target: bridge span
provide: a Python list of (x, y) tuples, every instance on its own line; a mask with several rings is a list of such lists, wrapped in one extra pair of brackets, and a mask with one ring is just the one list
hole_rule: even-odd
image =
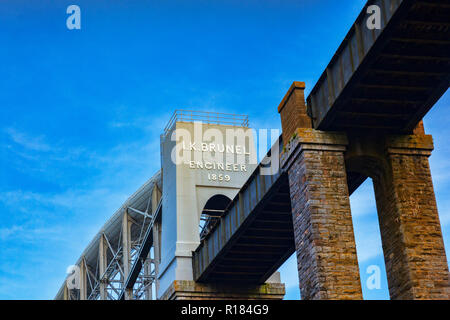
[[(163, 173), (155, 176), (127, 201), (95, 237), (77, 262), (81, 275), (80, 288), (71, 291), (65, 282), (55, 298), (62, 299), (129, 299), (214, 297), (219, 298), (281, 298), (285, 289), (279, 284), (271, 286), (269, 278), (292, 253), (297, 253), (301, 294), (304, 299), (362, 299), (362, 294), (348, 197), (369, 176), (374, 184), (391, 299), (450, 299), (448, 268), (428, 161), (434, 145), (431, 136), (425, 134), (421, 120), (450, 86), (450, 3), (446, 0), (369, 0), (304, 103), (304, 83), (294, 82), (278, 107), (283, 129), (278, 148), (280, 169), (268, 175), (261, 174), (265, 161), (240, 174), (229, 176), (222, 186), (207, 173), (176, 166), (164, 162), (173, 146), (168, 138), (178, 127), (194, 133), (192, 112), (173, 119), (162, 140)], [(232, 127), (247, 128), (249, 121), (224, 114), (201, 114), (206, 123), (219, 131)], [(367, 24), (367, 8), (374, 5), (381, 11), (380, 29), (368, 29)], [(216, 212), (216, 217), (207, 219), (208, 231), (200, 234), (192, 231), (204, 212)], [(221, 205), (207, 208), (208, 200), (219, 194)]]
[(445, 0), (420, 1), (414, 0), (377, 0), (368, 2), (366, 7), (376, 5), (381, 11), (380, 29), (370, 29), (366, 26), (368, 14), (365, 9), (360, 14), (307, 98), (309, 114), (313, 121), (314, 128), (321, 130), (382, 130), (397, 133), (411, 133), (419, 122), (445, 92), (449, 86), (450, 62), (449, 54), (450, 50), (450, 11), (449, 2)]

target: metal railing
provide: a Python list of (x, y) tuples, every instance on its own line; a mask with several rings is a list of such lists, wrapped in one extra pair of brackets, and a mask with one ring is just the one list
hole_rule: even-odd
[(202, 111), (184, 110), (175, 110), (164, 130), (164, 135), (166, 135), (170, 129), (172, 129), (176, 122), (194, 122), (196, 121), (209, 124), (229, 125), (234, 126), (248, 127), (249, 124), (248, 115), (238, 114), (223, 113)]

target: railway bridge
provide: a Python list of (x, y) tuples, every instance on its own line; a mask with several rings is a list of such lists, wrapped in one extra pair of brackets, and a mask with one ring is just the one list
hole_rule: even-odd
[[(374, 185), (385, 262), (391, 299), (450, 299), (449, 273), (428, 160), (433, 148), (432, 136), (425, 134), (422, 119), (449, 87), (450, 75), (450, 3), (446, 0), (369, 0), (305, 101), (305, 83), (295, 81), (278, 106), (283, 132), (261, 163), (256, 163), (253, 136), (249, 133), (246, 116), (186, 111), (176, 111), (161, 137), (161, 170), (125, 202), (93, 239), (76, 263), (79, 285), (74, 288), (66, 280), (57, 294), (56, 299), (242, 299), (282, 299), (285, 290), (275, 270), (292, 254), (296, 253), (302, 299), (362, 299), (362, 295), (350, 209), (349, 196), (370, 176)], [(369, 29), (366, 24), (367, 6), (376, 5), (381, 12), (381, 29)], [(236, 134), (229, 139), (229, 132)]]

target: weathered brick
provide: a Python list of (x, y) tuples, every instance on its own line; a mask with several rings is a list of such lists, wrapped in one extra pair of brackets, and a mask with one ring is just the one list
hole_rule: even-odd
[(280, 114), (282, 123), (282, 132), (284, 144), (286, 144), (291, 138), (297, 128), (312, 128), (311, 120), (306, 113), (306, 106), (304, 96), (305, 82), (294, 82), (279, 105), (278, 110)]
[(296, 137), (287, 146), (287, 151), (282, 157), (282, 163), (288, 172), (291, 197), (291, 201), (301, 294), (303, 299), (362, 299), (362, 294), (350, 208), (346, 177), (344, 158), (345, 145), (347, 141), (345, 135), (321, 132), (311, 129), (296, 130)]
[(433, 148), (432, 137), (425, 134), (422, 120), (411, 135), (388, 135), (382, 132), (348, 132), (349, 143), (345, 134), (325, 132), (311, 129), (303, 99), (304, 83), (294, 83), (278, 108), (282, 121), (284, 149), (281, 158), (282, 166), (288, 171), (301, 293), (304, 299), (362, 299), (348, 195), (347, 171), (352, 171), (373, 179), (391, 299), (450, 299), (449, 274), (428, 160)]
[(379, 217), (389, 288), (391, 299), (450, 299), (449, 274), (445, 251), (429, 166), (428, 157), (433, 149), (431, 136), (420, 134), (418, 135), (392, 136), (386, 137), (386, 167), (383, 174), (373, 179)]

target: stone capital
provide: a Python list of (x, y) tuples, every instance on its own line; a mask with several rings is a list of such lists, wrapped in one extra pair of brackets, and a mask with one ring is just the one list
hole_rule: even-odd
[(430, 156), (434, 148), (432, 136), (430, 135), (387, 135), (385, 142), (385, 147), (387, 154), (391, 155), (392, 154), (417, 155)]
[(290, 140), (285, 145), (285, 147), (280, 157), (281, 166), (284, 170), (288, 170), (296, 157), (306, 150), (329, 151), (337, 151), (344, 152), (348, 143), (347, 134), (340, 132), (329, 132), (321, 131), (309, 128), (298, 128), (292, 136)]

